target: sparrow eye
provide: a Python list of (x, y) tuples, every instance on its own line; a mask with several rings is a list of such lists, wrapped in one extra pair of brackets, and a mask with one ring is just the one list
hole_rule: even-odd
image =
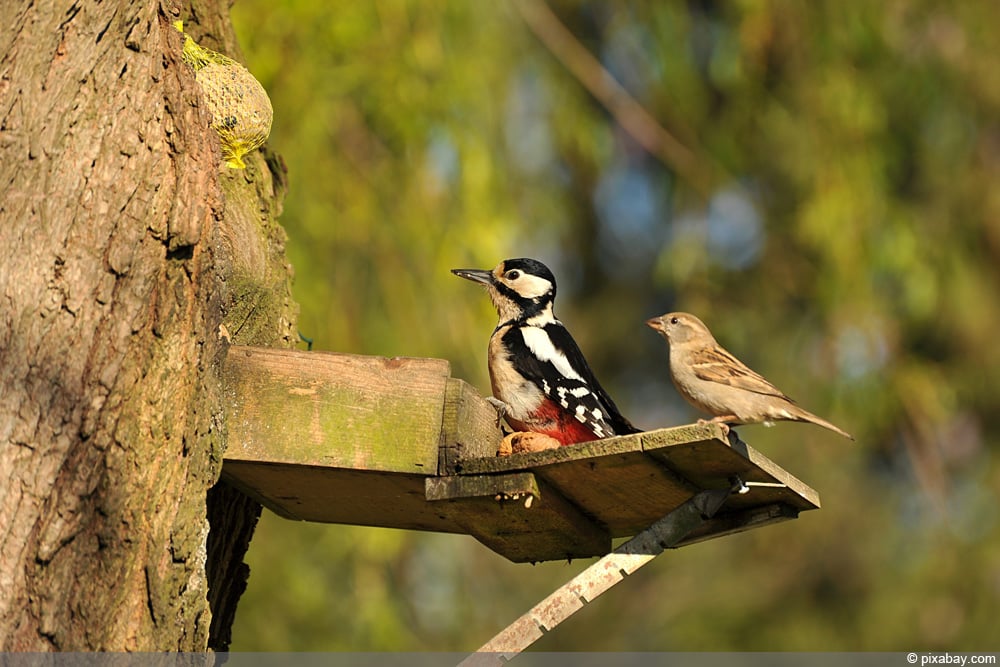
[(675, 325), (679, 323), (679, 318), (675, 316), (671, 318), (670, 323)]
[(521, 273), (517, 270), (509, 270), (503, 275), (509, 280), (515, 280), (520, 277)]

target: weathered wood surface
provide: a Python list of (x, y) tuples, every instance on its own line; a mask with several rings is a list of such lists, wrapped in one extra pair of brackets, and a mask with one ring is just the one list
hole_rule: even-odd
[(730, 495), (730, 489), (702, 491), (587, 568), (540, 602), (462, 662), (458, 667), (500, 666), (523, 651), (572, 615), (652, 560), (666, 549), (676, 545), (686, 536), (711, 517)]
[(226, 363), (229, 408), (228, 425), (231, 457), (259, 462), (293, 462), (306, 465), (363, 470), (436, 475), (445, 391), (451, 369), (447, 361), (435, 359), (393, 358), (246, 347), (232, 347)]
[(226, 362), (229, 444), (223, 472), (229, 482), (282, 516), (293, 519), (469, 534), (507, 558), (520, 562), (600, 556), (609, 552), (612, 538), (636, 535), (704, 489), (729, 489), (735, 478), (766, 486), (751, 486), (746, 494), (732, 495), (719, 513), (685, 538), (683, 544), (783, 521), (820, 506), (817, 493), (760, 453), (711, 424), (688, 425), (508, 457), (494, 456), (501, 438), (494, 409), (465, 382), (449, 377), (449, 364), (444, 360), (366, 357), (354, 355), (233, 347)]
[(282, 463), (262, 463), (239, 461), (226, 458), (223, 473), (228, 482), (281, 516), (294, 520), (444, 532), (467, 532), (425, 499), (424, 475), (380, 472), (299, 464), (289, 461)]
[[(736, 477), (745, 482), (765, 483), (774, 486), (750, 486), (748, 493), (732, 495), (720, 512), (684, 539), (682, 545), (794, 518), (799, 512), (820, 507), (817, 493), (759, 452), (734, 438), (733, 445), (717, 424), (700, 424), (663, 429), (545, 451), (462, 461), (460, 475), (499, 475), (528, 470), (572, 503), (614, 537), (631, 536), (644, 529), (704, 489), (728, 489)], [(481, 520), (466, 520), (476, 538), (487, 544), (496, 521), (484, 507), (470, 508)], [(556, 554), (563, 545), (538, 540), (534, 546), (537, 553)], [(600, 555), (577, 552), (576, 557)]]
[(584, 557), (608, 553), (611, 548), (611, 536), (604, 527), (597, 524), (577, 506), (529, 471), (508, 474), (457, 476), (426, 479), (426, 493), (428, 501), (445, 516), (488, 547), (515, 562), (530, 562)]
[(223, 475), (232, 484), (282, 517), (301, 520), (464, 533), (464, 529), (425, 500), (424, 478), (437, 475), (440, 460), (463, 455), (482, 456), (494, 451), (502, 436), (496, 424), (496, 412), (464, 381), (450, 378), (450, 364), (440, 359), (394, 358), (232, 346), (225, 365), (228, 441)]
[(456, 472), (462, 459), (491, 457), (495, 456), (502, 437), (497, 421), (497, 410), (483, 399), (474, 388), (461, 379), (450, 379), (446, 388), (446, 392), (441, 430), (439, 471), (443, 474)]
[[(239, 176), (219, 170), (217, 137), (198, 82), (181, 56), (183, 40), (170, 21), (193, 18), (193, 37), (220, 52), (239, 56), (227, 1), (50, 3), (3, 0), (0, 4), (0, 494), (0, 652), (201, 652), (224, 649), (237, 600), (242, 557), (256, 508), (213, 510), (224, 445), (217, 419), (224, 413), (218, 372), (224, 348), (216, 333), (238, 304), (252, 314), (238, 322), (268, 331), (256, 344), (277, 345), (293, 320), (283, 234), (276, 220), (283, 189), (260, 156)], [(228, 251), (227, 238), (261, 251), (243, 262)], [(250, 275), (252, 290), (237, 289), (239, 275)]]

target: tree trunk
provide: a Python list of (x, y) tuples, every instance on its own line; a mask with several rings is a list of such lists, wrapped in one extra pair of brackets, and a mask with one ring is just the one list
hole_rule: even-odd
[(220, 379), (229, 330), (232, 341), (288, 346), (295, 316), (281, 230), (275, 221), (283, 194), (283, 171), (258, 151), (249, 156), (246, 172), (220, 168), (220, 149), (191, 69), (181, 61), (181, 37), (170, 22), (182, 18), (195, 40), (239, 59), (225, 1), (205, 0), (178, 8), (162, 2), (5, 3), (0, 22), (0, 650), (86, 650), (195, 651), (224, 647), (247, 570), (241, 561), (261, 508), (218, 484), (225, 444)]

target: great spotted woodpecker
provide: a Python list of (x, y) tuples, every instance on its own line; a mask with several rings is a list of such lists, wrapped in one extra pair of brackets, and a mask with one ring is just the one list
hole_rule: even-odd
[(454, 274), (484, 285), (498, 313), (499, 323), (490, 338), (488, 360), (494, 403), (507, 422), (516, 430), (543, 433), (566, 445), (640, 431), (623, 416), (599, 383), (571, 335), (553, 313), (556, 285), (555, 277), (544, 264), (531, 258), (505, 259), (494, 270), (453, 269)]

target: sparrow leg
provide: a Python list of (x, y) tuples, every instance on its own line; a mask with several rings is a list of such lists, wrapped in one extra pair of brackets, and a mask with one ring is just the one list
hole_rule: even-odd
[(722, 428), (724, 434), (728, 434), (730, 431), (730, 426), (729, 421), (737, 421), (738, 418), (734, 415), (721, 415), (708, 420), (699, 418), (697, 422), (699, 424), (719, 424)]
[(729, 422), (739, 424), (739, 418), (735, 415), (720, 415), (712, 418), (708, 423), (716, 423), (722, 426), (724, 433), (728, 434), (731, 427)]
[[(702, 425), (716, 423), (715, 420), (709, 420), (701, 418), (697, 419), (697, 424)], [(725, 423), (721, 423), (724, 434), (727, 434), (729, 430), (729, 426)]]

